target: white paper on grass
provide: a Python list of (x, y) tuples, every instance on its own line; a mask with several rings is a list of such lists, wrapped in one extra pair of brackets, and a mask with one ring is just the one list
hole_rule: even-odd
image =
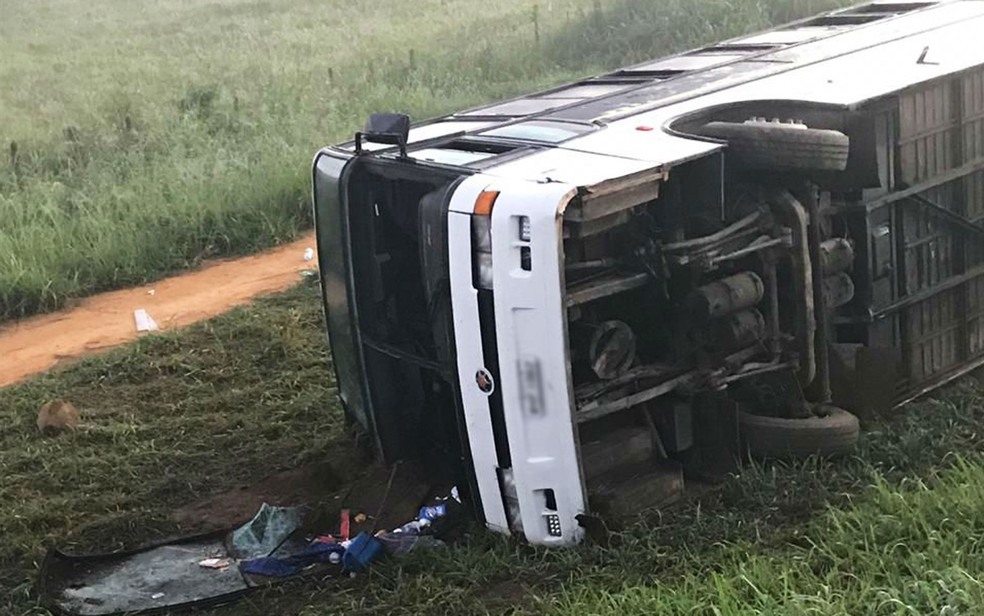
[(159, 327), (155, 320), (147, 313), (145, 309), (137, 309), (134, 313), (135, 322), (137, 331), (139, 332), (158, 331)]

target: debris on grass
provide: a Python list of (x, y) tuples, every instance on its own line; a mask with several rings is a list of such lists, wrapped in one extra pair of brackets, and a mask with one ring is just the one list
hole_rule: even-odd
[[(54, 612), (68, 616), (114, 616), (121, 613), (138, 614), (165, 608), (172, 612), (197, 609), (215, 603), (228, 603), (285, 578), (310, 572), (321, 577), (341, 574), (344, 547), (333, 539), (326, 541), (305, 536), (300, 529), (302, 507), (271, 507), (264, 503), (251, 521), (239, 527), (175, 539), (137, 549), (87, 555), (71, 555), (56, 549), (49, 550), (42, 565), (37, 586), (42, 605)], [(352, 557), (366, 567), (372, 555), (355, 553)]]
[(199, 566), (208, 569), (224, 569), (232, 564), (232, 560), (228, 558), (208, 558), (198, 562)]
[(416, 518), (398, 528), (388, 531), (379, 531), (375, 536), (387, 553), (396, 556), (407, 554), (419, 549), (430, 549), (446, 547), (446, 543), (437, 535), (445, 536), (448, 527), (460, 521), (460, 502), (456, 487), (450, 491), (450, 496), (434, 499), (433, 503), (420, 508)]
[(342, 557), (342, 561), (345, 571), (351, 573), (361, 573), (367, 570), (370, 564), (383, 553), (383, 545), (377, 538), (364, 532), (362, 532), (345, 545), (345, 549)]
[(340, 513), (339, 530), (339, 536), (344, 542), (350, 539), (350, 525), (351, 524), (350, 513), (348, 509), (342, 509)]
[(419, 549), (426, 549), (445, 548), (446, 544), (432, 535), (393, 531), (389, 532), (385, 531), (381, 531), (375, 537), (381, 544), (386, 553), (395, 556), (401, 556), (412, 552)]
[(37, 418), (37, 426), (40, 432), (44, 434), (52, 434), (66, 430), (73, 430), (78, 427), (79, 419), (79, 412), (71, 403), (64, 400), (54, 400), (46, 403), (40, 408)]
[[(317, 528), (321, 523), (312, 506), (273, 507), (264, 502), (250, 521), (240, 526), (167, 541), (135, 550), (74, 556), (53, 548), (45, 558), (38, 583), (43, 604), (67, 616), (108, 616), (123, 612), (136, 614), (166, 608), (174, 612), (200, 608), (215, 603), (229, 603), (257, 590), (291, 579), (320, 579), (365, 573), (375, 562), (385, 556), (400, 556), (426, 549), (443, 548), (449, 521), (462, 519), (460, 503), (451, 496), (418, 500), (416, 518), (393, 531), (358, 531), (349, 539), (354, 521), (367, 522), (371, 516), (345, 508), (340, 511), (336, 528)], [(147, 593), (167, 588), (167, 597), (162, 603)], [(391, 480), (381, 496), (379, 518), (391, 487)], [(389, 476), (394, 479), (398, 465)], [(364, 495), (350, 496), (359, 501)]]
[(340, 544), (333, 541), (324, 541), (316, 539), (309, 542), (300, 552), (284, 556), (267, 556), (241, 562), (238, 568), (245, 574), (279, 578), (284, 578), (296, 576), (313, 567), (325, 563), (336, 565), (343, 561), (347, 549)]
[(234, 531), (231, 537), (231, 552), (233, 556), (242, 559), (250, 559), (270, 555), (293, 533), (301, 526), (303, 515), (301, 507), (273, 507), (264, 502), (251, 521)]
[[(305, 575), (321, 579), (363, 573), (387, 551), (380, 539), (364, 531), (351, 540), (338, 541), (335, 534), (311, 534), (301, 528), (303, 507), (272, 507), (264, 503), (250, 521), (236, 528), (176, 539), (134, 550), (88, 555), (70, 555), (56, 549), (50, 550), (44, 560), (37, 585), (42, 605), (67, 616), (108, 616), (123, 613), (138, 614), (165, 608), (174, 612), (196, 609), (215, 603), (229, 603), (257, 590), (287, 579)], [(347, 535), (348, 514), (339, 517), (339, 537)], [(422, 541), (398, 550), (404, 554)]]
[(138, 309), (134, 311), (134, 316), (137, 332), (147, 332), (160, 330), (156, 321), (149, 315), (145, 309)]

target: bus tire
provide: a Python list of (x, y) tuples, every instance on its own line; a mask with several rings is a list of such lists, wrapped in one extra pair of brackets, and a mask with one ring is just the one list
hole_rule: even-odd
[(702, 135), (723, 140), (728, 143), (728, 151), (737, 163), (748, 169), (772, 171), (843, 171), (847, 166), (849, 150), (849, 139), (847, 135), (835, 130), (809, 128), (801, 124), (757, 121), (751, 121), (743, 123), (712, 122), (705, 125), (701, 131)]
[(739, 411), (739, 430), (745, 450), (754, 457), (800, 458), (816, 455), (823, 457), (831, 457), (849, 454), (855, 451), (859, 437), (860, 427), (856, 416), (838, 407), (824, 406), (825, 415), (805, 418), (790, 418), (770, 417)]

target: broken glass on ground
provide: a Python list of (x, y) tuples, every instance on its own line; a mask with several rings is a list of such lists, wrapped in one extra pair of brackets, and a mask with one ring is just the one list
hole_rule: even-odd
[(263, 503), (260, 509), (251, 521), (232, 532), (230, 539), (229, 552), (231, 556), (240, 560), (248, 560), (267, 556), (275, 550), (295, 531), (301, 526), (303, 515), (301, 508), (297, 507), (276, 507)]
[(253, 519), (238, 528), (204, 534), (130, 551), (99, 555), (76, 556), (53, 550), (49, 552), (42, 567), (39, 589), (42, 600), (52, 612), (73, 616), (109, 616), (117, 614), (155, 613), (231, 602), (252, 589), (270, 582), (244, 574), (235, 566), (210, 566), (223, 563), (233, 564), (237, 560), (272, 556), (287, 557), (301, 550), (306, 543), (294, 537), (302, 522), (302, 509), (295, 507), (272, 507), (264, 503)]
[(43, 602), (55, 613), (82, 616), (106, 616), (115, 614), (163, 611), (195, 605), (218, 604), (234, 599), (249, 589), (248, 583), (234, 566), (221, 569), (203, 569), (198, 563), (206, 559), (226, 555), (225, 531), (190, 538), (171, 544), (160, 545), (136, 551), (90, 556), (72, 556), (56, 550), (49, 553), (42, 567), (39, 589)]
[[(72, 555), (51, 549), (42, 565), (38, 587), (42, 604), (52, 613), (67, 616), (107, 616), (166, 613), (231, 603), (258, 588), (276, 585), (287, 579), (320, 578), (341, 575), (344, 567), (349, 571), (364, 570), (380, 553), (400, 554), (441, 545), (445, 530), (452, 535), (462, 517), (456, 514), (461, 505), (456, 494), (428, 502), (427, 496), (434, 492), (431, 484), (421, 479), (427, 475), (411, 465), (400, 465), (395, 473), (383, 468), (373, 469), (358, 478), (359, 491), (345, 490), (345, 504), (357, 511), (375, 512), (372, 516), (357, 517), (351, 529), (355, 539), (343, 542), (333, 528), (330, 535), (314, 533), (310, 537), (300, 530), (302, 518), (299, 508), (272, 507), (264, 503), (253, 518), (242, 526), (181, 539), (129, 551), (97, 555)], [(299, 567), (300, 573), (290, 578), (259, 575), (242, 570), (240, 563), (265, 556)], [(427, 528), (423, 537), (402, 537), (386, 545), (375, 535), (378, 528), (395, 528), (408, 518)], [(336, 550), (314, 545), (318, 540), (349, 548), (347, 568)], [(229, 567), (209, 568), (229, 560)]]

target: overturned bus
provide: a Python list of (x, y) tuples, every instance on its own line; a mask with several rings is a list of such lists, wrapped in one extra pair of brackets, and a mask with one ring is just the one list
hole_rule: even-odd
[(984, 1), (875, 2), (411, 126), (406, 115), (375, 114), (352, 142), (318, 151), (313, 166), (314, 203), (327, 325), (339, 392), (347, 416), (386, 461), (424, 459), (455, 477), (477, 516), (492, 529), (516, 533), (537, 544), (566, 545), (578, 542), (591, 515), (666, 501), (692, 479), (720, 475), (737, 455), (845, 454), (856, 446), (859, 416), (900, 405), (984, 363), (984, 44)]

